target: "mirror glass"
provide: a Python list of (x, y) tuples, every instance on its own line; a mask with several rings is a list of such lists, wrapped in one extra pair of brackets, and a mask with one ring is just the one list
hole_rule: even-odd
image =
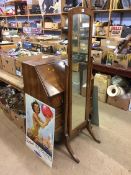
[(88, 54), (88, 50), (89, 30), (89, 26), (90, 16), (89, 16), (85, 14), (77, 14), (73, 15), (72, 37), (72, 129), (73, 129), (79, 126), (79, 125), (85, 121), (85, 113), (86, 97), (85, 99), (86, 93), (87, 74)]

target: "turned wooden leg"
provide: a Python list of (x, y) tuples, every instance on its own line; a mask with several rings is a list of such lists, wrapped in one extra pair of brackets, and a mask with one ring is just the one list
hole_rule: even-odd
[(89, 133), (92, 137), (94, 140), (95, 141), (100, 144), (102, 142), (96, 138), (92, 130), (92, 128), (90, 120), (88, 120), (87, 125), (87, 129)]
[(76, 156), (73, 151), (69, 142), (69, 136), (67, 135), (65, 135), (65, 145), (73, 160), (77, 163), (81, 162), (80, 161)]

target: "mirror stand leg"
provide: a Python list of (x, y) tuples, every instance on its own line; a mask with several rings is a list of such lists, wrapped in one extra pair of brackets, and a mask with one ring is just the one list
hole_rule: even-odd
[(73, 160), (77, 163), (81, 162), (80, 161), (76, 156), (73, 151), (69, 142), (69, 137), (66, 133), (65, 138), (65, 145)]
[(90, 120), (88, 120), (87, 125), (87, 127), (86, 127), (90, 135), (92, 136), (93, 140), (100, 144), (102, 142), (96, 138), (92, 130), (92, 128)]

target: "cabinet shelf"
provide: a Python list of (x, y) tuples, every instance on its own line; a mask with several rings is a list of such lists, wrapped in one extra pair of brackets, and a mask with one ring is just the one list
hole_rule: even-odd
[(131, 12), (131, 9), (112, 9), (112, 12)]
[(93, 66), (93, 70), (98, 72), (114, 75), (118, 75), (124, 77), (131, 78), (131, 69), (124, 69), (117, 67), (110, 66), (101, 64), (95, 64), (94, 62)]
[(25, 14), (27, 15), (11, 15), (7, 16), (9, 15), (4, 15), (0, 16), (0, 18), (9, 18), (22, 17), (28, 17), (30, 15)]
[(6, 83), (11, 85), (18, 90), (23, 91), (24, 88), (23, 79), (17, 76), (11, 74), (5, 71), (0, 69), (0, 80)]
[(105, 39), (109, 37), (105, 36), (92, 36), (92, 38), (104, 38)]
[[(127, 12), (131, 11), (131, 8), (127, 9), (112, 9), (111, 12)], [(109, 9), (105, 10), (94, 10), (94, 13), (97, 13), (102, 12), (100, 13), (104, 12), (102, 13), (109, 12), (111, 11)]]
[(32, 16), (42, 16), (42, 14), (28, 14), (27, 16), (31, 17)]
[(6, 15), (1, 15), (0, 17), (3, 18), (7, 18), (20, 17), (29, 17), (33, 16), (31, 17), (36, 16), (59, 16), (62, 14), (58, 13), (52, 13), (54, 14), (50, 13), (46, 13), (48, 14), (31, 14), (17, 15), (8, 15), (10, 16)]
[(0, 18), (10, 18), (15, 17), (15, 15), (11, 15), (9, 16), (5, 15), (1, 15)]
[(62, 12), (62, 15), (68, 15), (68, 12)]
[(109, 9), (105, 10), (94, 10), (94, 13), (98, 13), (96, 12), (100, 13), (98, 12), (106, 13), (104, 12), (109, 12)]
[(45, 13), (44, 16), (57, 16), (61, 15), (61, 13)]
[(45, 31), (55, 31), (58, 32), (56, 31), (61, 32), (61, 29), (42, 29)]

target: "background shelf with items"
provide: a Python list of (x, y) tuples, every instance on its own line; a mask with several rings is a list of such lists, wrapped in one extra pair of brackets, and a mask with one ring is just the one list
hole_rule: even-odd
[[(0, 91), (6, 95), (0, 95), (0, 105), (2, 109), (12, 121), (18, 125), (21, 123), (20, 127), (24, 132), (25, 128), (25, 116), (25, 110), (24, 97), (25, 93), (31, 95), (34, 99), (39, 100), (47, 105), (51, 106), (55, 112), (55, 137), (62, 133), (64, 125), (64, 109), (63, 111), (64, 103), (64, 97), (65, 63), (62, 59), (61, 55), (63, 55), (65, 60), (67, 57), (67, 36), (62, 38), (62, 27), (65, 25), (62, 17), (63, 8), (65, 5), (62, 0), (60, 1), (63, 5), (61, 13), (54, 11), (57, 13), (46, 11), (46, 14), (40, 14), (39, 8), (36, 4), (32, 7), (26, 8), (26, 12), (21, 12), (22, 10), (19, 4), (16, 9), (9, 11), (9, 16), (4, 15), (0, 17), (2, 20), (3, 28), (6, 29), (3, 36), (4, 42), (0, 43), (2, 46), (10, 43), (14, 46), (9, 48), (5, 51), (3, 48), (0, 58), (1, 64), (0, 75), (1, 73), (0, 81), (8, 83), (2, 86), (2, 83), (0, 83), (1, 86)], [(23, 110), (22, 116), (20, 111), (16, 112), (16, 103), (18, 104), (19, 100), (23, 102), (22, 106)], [(35, 139), (32, 131), (32, 137), (31, 134), (33, 124), (28, 130), (27, 134), (31, 136), (33, 140)], [(6, 92), (10, 92), (10, 101), (8, 98)], [(34, 7), (37, 11), (35, 16)], [(52, 2), (50, 1), (46, 0), (42, 2)], [(14, 41), (14, 35), (18, 35), (17, 36)], [(12, 28), (15, 30), (7, 30)], [(89, 101), (92, 102), (92, 97)], [(23, 99), (18, 98), (22, 96)], [(59, 60), (59, 54), (61, 58)], [(30, 107), (30, 109), (32, 105), (32, 101)], [(25, 62), (28, 60), (30, 62)], [(15, 1), (12, 2), (15, 4)], [(31, 120), (32, 122), (32, 115)], [(49, 115), (48, 120), (49, 122)]]
[[(3, 111), (9, 119), (13, 121), (16, 125), (24, 131), (25, 131), (25, 109), (24, 105), (25, 105), (24, 101), (25, 91), (25, 85), (23, 81), (23, 78), (28, 84), (26, 87), (30, 85), (29, 80), (27, 76), (23, 77), (23, 69), (22, 66), (23, 62), (28, 61), (32, 62), (32, 63), (36, 61), (36, 64), (41, 64), (39, 63), (43, 61), (47, 62), (47, 59), (51, 59), (52, 58), (54, 63), (54, 60), (59, 60), (61, 59), (57, 56), (47, 55), (39, 53), (36, 54), (31, 56), (29, 55), (27, 56), (27, 52), (29, 54), (29, 52), (27, 51), (26, 55), (15, 55), (9, 56), (8, 53), (2, 52), (0, 59), (0, 64), (1, 62), (0, 69), (0, 106)], [(58, 114), (62, 111), (59, 109), (57, 112), (56, 131), (58, 134), (58, 136), (61, 131), (60, 122), (61, 116)], [(16, 101), (20, 98), (22, 98), (22, 103), (20, 106), (16, 106), (16, 104), (19, 104), (19, 101)], [(55, 97), (51, 97), (53, 98), (52, 103), (56, 103)], [(37, 84), (35, 79), (33, 77), (33, 83), (34, 81), (36, 85)], [(44, 67), (46, 67), (45, 71), (47, 70), (48, 64)], [(40, 96), (46, 93), (42, 92)], [(59, 105), (58, 101), (56, 105), (56, 106)], [(32, 53), (36, 53), (34, 52), (32, 51)], [(39, 82), (41, 82), (40, 79)], [(22, 53), (22, 48), (21, 51)], [(21, 110), (22, 107), (22, 112)]]
[[(16, 29), (20, 32), (23, 32), (23, 26), (25, 27), (24, 23), (28, 23), (28, 27), (32, 27), (33, 23), (33, 20), (35, 25), (37, 23), (42, 25), (34, 26), (40, 29), (38, 30), (42, 29), (40, 34), (46, 34), (48, 35), (50, 31), (51, 36), (52, 35), (59, 35), (63, 39), (67, 39), (67, 36), (64, 35), (62, 30), (65, 25), (65, 16), (67, 16), (68, 12), (68, 10), (72, 8), (72, 7), (85, 5), (85, 4), (84, 0), (73, 1), (71, 0), (64, 0), (54, 1), (56, 0), (48, 1), (43, 1), (43, 3), (39, 2), (38, 0), (26, 1), (12, 1), (10, 0), (5, 2), (5, 0), (2, 0), (2, 2), (4, 2), (3, 12), (4, 13), (0, 12), (1, 14), (0, 18), (3, 19), (5, 19), (5, 26), (7, 27), (10, 29)], [(15, 26), (8, 26), (8, 23), (13, 20), (14, 24), (11, 24)], [(42, 6), (42, 10), (40, 7), (40, 3), (41, 5)], [(32, 24), (32, 25), (30, 24), (31, 22)], [(22, 19), (23, 17), (23, 21)]]
[[(16, 89), (21, 92), (24, 92), (24, 86), (22, 74), (22, 62), (28, 60), (28, 59), (33, 60), (33, 56), (35, 59), (40, 61), (39, 57), (44, 58), (40, 55), (45, 55), (45, 58), (49, 58), (56, 54), (58, 55), (53, 57), (57, 59), (61, 53), (67, 58), (67, 43), (60, 44), (61, 40), (61, 12), (51, 13), (48, 12), (43, 14), (39, 11), (38, 5), (39, 1), (31, 1), (36, 4), (29, 5), (26, 13), (21, 14), (17, 14), (17, 10), (11, 11), (12, 14), (3, 14), (0, 16), (1, 22), (1, 26), (5, 31), (5, 35), (3, 35), (4, 42), (1, 43), (1, 47), (0, 66), (0, 78), (1, 82), (6, 82), (5, 89), (8, 85), (12, 88)], [(9, 112), (10, 110), (8, 105), (1, 103), (1, 106), (4, 111), (8, 111), (8, 115), (10, 119), (12, 118), (10, 114), (13, 114), (17, 121), (17, 117), (13, 112)], [(50, 27), (49, 29), (46, 21), (47, 18), (51, 20)], [(56, 132), (60, 132), (58, 131), (62, 128), (56, 128)], [(18, 44), (19, 41), (22, 42), (22, 46)], [(16, 3), (14, 0), (11, 5)], [(41, 28), (40, 32), (36, 30)], [(64, 1), (59, 1), (63, 4)], [(35, 29), (35, 31), (32, 30)], [(38, 58), (37, 56), (38, 53)]]
[[(94, 21), (96, 21), (94, 25), (94, 30), (96, 30), (92, 33), (94, 33), (93, 37), (103, 36), (108, 37), (110, 37), (111, 30), (110, 26), (114, 25), (116, 26), (120, 26), (127, 25), (127, 27), (130, 26), (131, 16), (131, 3), (129, 3), (129, 6), (127, 7), (124, 6), (124, 2), (123, 0), (121, 6), (115, 6), (119, 8), (113, 8), (113, 6), (115, 3), (116, 1), (119, 5), (119, 1), (114, 0), (108, 1), (110, 0), (104, 1), (101, 0), (96, 3), (97, 5), (96, 7), (94, 6)], [(108, 5), (107, 7), (103, 7), (103, 2), (107, 3)], [(95, 4), (96, 1), (93, 1), (93, 5), (94, 3)], [(128, 0), (127, 1), (129, 2)]]
[[(131, 74), (131, 39), (128, 44), (128, 48), (127, 50), (127, 45), (122, 49), (123, 45), (125, 45), (121, 43), (126, 43), (127, 38), (126, 37), (131, 34), (131, 2), (127, 0), (128, 1), (113, 0), (109, 1), (108, 0), (106, 1), (94, 1), (94, 3), (96, 2), (97, 6), (95, 7), (94, 5), (94, 21), (97, 21), (95, 27), (95, 33), (93, 36), (93, 45), (92, 56), (94, 60), (93, 70), (94, 74), (101, 73), (104, 78), (105, 78), (103, 74), (108, 74), (105, 76), (109, 77), (110, 74), (112, 77), (116, 75), (121, 77), (129, 82), (130, 82)], [(121, 108), (128, 111), (128, 107), (130, 102), (131, 96), (112, 97), (107, 97), (107, 90), (108, 86), (107, 84), (104, 93), (99, 93), (99, 100), (103, 102), (108, 102), (108, 103)], [(105, 10), (105, 6), (103, 9), (103, 2), (107, 3), (107, 1), (108, 1), (108, 6)], [(131, 88), (131, 82), (129, 86), (129, 92)], [(106, 31), (104, 35), (105, 28), (106, 28), (107, 33)], [(127, 106), (125, 108), (121, 105), (123, 105)], [(119, 100), (122, 104), (118, 103)], [(102, 89), (102, 86), (98, 88)], [(103, 26), (105, 26), (106, 23), (106, 27)], [(120, 52), (118, 51), (121, 50)]]
[(113, 73), (115, 73), (114, 71), (111, 75), (110, 72), (108, 75), (108, 70), (106, 75), (104, 71), (104, 74), (100, 73), (96, 73), (94, 77), (94, 85), (97, 86), (98, 90), (98, 97), (99, 101), (104, 102), (102, 103), (107, 103), (113, 106), (117, 107), (126, 111), (130, 111), (131, 99), (131, 80), (128, 78), (119, 76)]
[[(1, 14), (0, 18), (3, 19), (5, 19), (6, 26), (8, 27), (8, 23), (13, 17), (14, 21), (14, 24), (17, 30), (18, 28), (19, 30), (19, 25), (21, 25), (21, 29), (23, 27), (25, 22), (28, 23), (28, 27), (32, 27), (30, 23), (32, 23), (36, 24), (35, 21), (36, 21), (42, 25), (36, 26), (34, 27), (38, 28), (45, 29), (44, 26), (45, 26), (45, 22), (44, 22), (46, 18), (49, 18), (55, 20), (56, 22), (53, 23), (52, 28), (58, 29), (60, 31), (60, 25), (56, 23), (59, 16), (59, 22), (60, 24), (61, 18), (61, 10), (60, 8), (57, 7), (56, 9), (53, 10), (53, 8), (55, 8), (55, 4), (52, 8), (52, 10), (49, 9), (49, 6), (47, 9), (46, 4), (45, 5), (46, 9), (43, 10), (47, 10), (45, 12), (41, 14), (41, 10), (39, 5), (39, 1), (32, 0), (32, 4), (27, 3), (30, 1), (11, 1), (11, 3), (13, 7), (10, 6), (10, 3), (5, 3), (5, 8)], [(62, 7), (64, 1), (59, 1), (56, 3), (60, 4), (61, 9)], [(8, 8), (11, 8), (11, 9), (11, 11), (7, 9), (6, 8), (7, 6), (9, 6)], [(24, 2), (24, 8), (21, 4), (21, 3), (23, 4)], [(43, 34), (43, 30), (41, 30), (41, 34)], [(54, 2), (52, 0), (52, 6)], [(21, 19), (25, 17), (25, 19), (23, 20)], [(54, 30), (51, 30), (51, 34), (53, 31)], [(61, 34), (59, 31), (59, 35), (61, 35)], [(42, 3), (47, 3), (48, 2), (44, 2)], [(11, 30), (11, 25), (10, 28)], [(54, 32), (53, 34), (55, 34)], [(3, 1), (4, 3), (4, 0)], [(50, 2), (51, 4), (51, 1)]]

